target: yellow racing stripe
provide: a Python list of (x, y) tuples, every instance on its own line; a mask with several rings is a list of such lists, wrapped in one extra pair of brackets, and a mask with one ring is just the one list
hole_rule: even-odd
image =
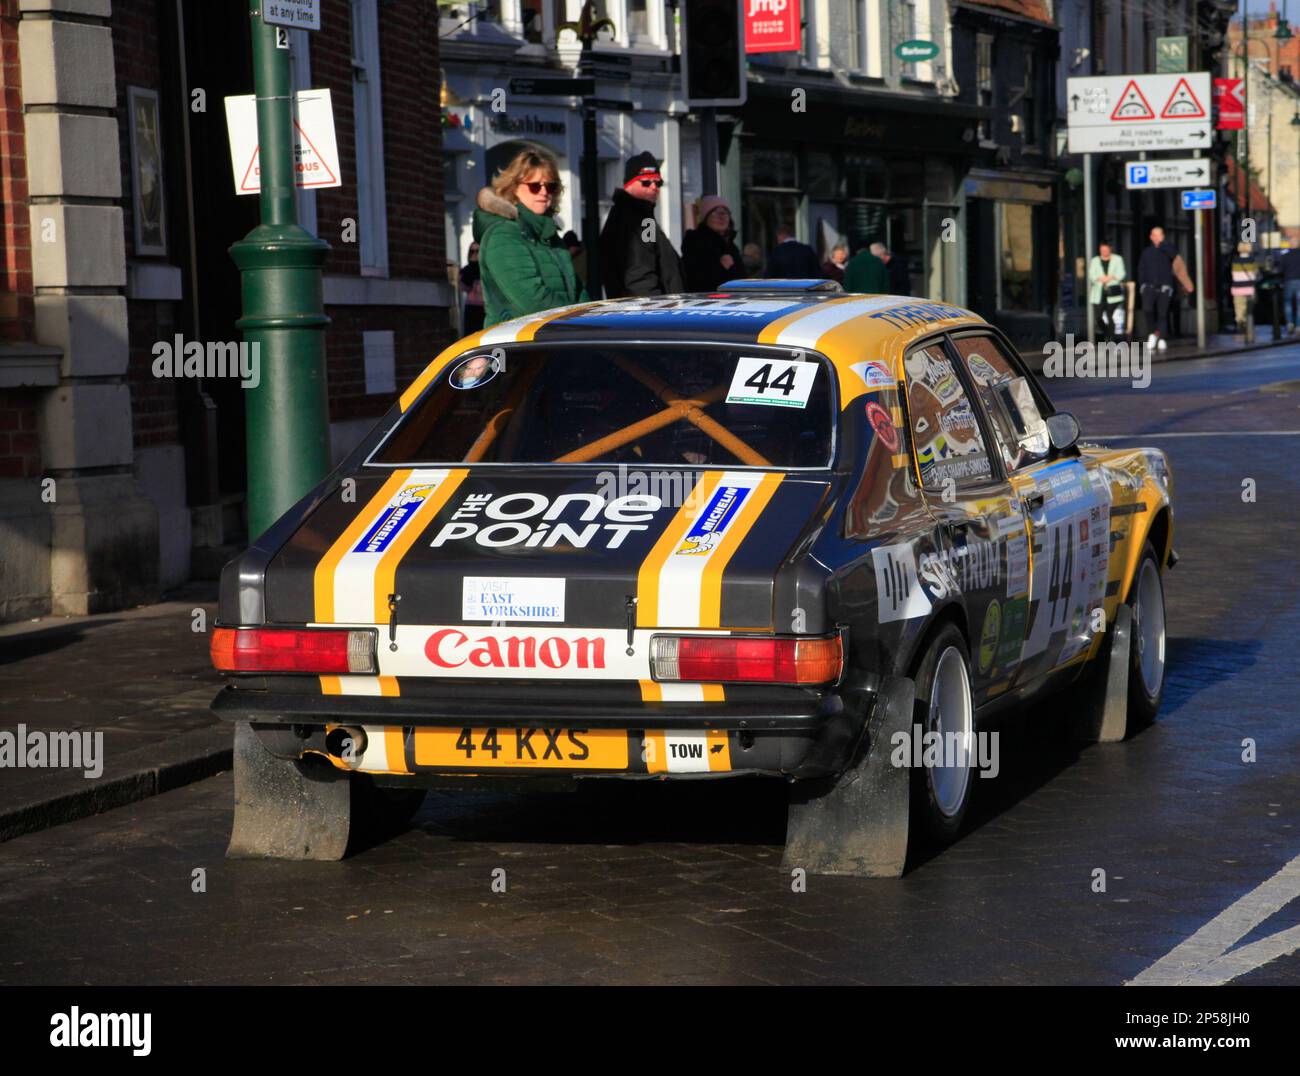
[(358, 542), (377, 513), (386, 507), (412, 473), (409, 469), (394, 470), (377, 492), (364, 507), (357, 511), (352, 521), (317, 564), (314, 575), (315, 623), (326, 624), (335, 622), (335, 572), (343, 557)]
[(696, 515), (709, 500), (722, 477), (722, 471), (709, 471), (704, 473), (700, 481), (675, 514), (639, 568), (637, 588), (637, 626), (642, 627), (658, 627), (659, 577), (667, 559), (682, 541)]
[(720, 627), (720, 608), (723, 573), (728, 562), (757, 522), (782, 480), (782, 474), (765, 474), (742, 508), (740, 516), (727, 530), (704, 569), (701, 585), (699, 627), (704, 628)]

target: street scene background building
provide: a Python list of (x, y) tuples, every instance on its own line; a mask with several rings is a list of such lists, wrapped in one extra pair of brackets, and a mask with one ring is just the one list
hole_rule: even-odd
[[(248, 12), (243, 5), (181, 0), (0, 0), (0, 620), (121, 609), (193, 578), (209, 579), (247, 539), (244, 392), (235, 378), (156, 378), (152, 362), (159, 341), (239, 342), (240, 280), (228, 249), (257, 222), (257, 198), (235, 194), (224, 99), (252, 92)], [(1248, 128), (1220, 134), (1209, 153), (1221, 198), (1202, 270), (1211, 331), (1233, 319), (1224, 278), (1244, 219), (1258, 220), (1262, 247), (1284, 248), (1300, 236), (1300, 131), (1296, 47), (1277, 12), (1234, 23), (1231, 0), (1170, 0), (1137, 6), (1122, 0), (793, 0), (780, 8), (797, 20), (792, 48), (747, 56), (747, 102), (717, 108), (718, 191), (732, 207), (740, 244), (770, 252), (783, 226), (825, 258), (835, 243), (882, 243), (905, 262), (910, 293), (971, 307), (1029, 352), (1086, 327), (1083, 159), (1065, 151), (1069, 77), (1154, 72), (1168, 64), (1249, 82)], [(466, 263), (476, 194), (525, 141), (554, 151), (562, 170), (561, 228), (585, 235), (580, 98), (509, 92), (512, 78), (573, 76), (582, 54), (580, 0), (395, 1), (321, 0), (321, 31), (286, 31), (296, 88), (330, 90), (340, 165), (339, 185), (298, 191), (299, 222), (330, 245), (324, 280), (331, 450), (338, 460), (462, 324), (457, 269)], [(602, 219), (634, 153), (652, 152), (666, 181), (657, 214), (665, 235), (678, 249), (708, 182), (702, 111), (688, 103), (680, 62), (685, 7), (674, 0), (604, 0), (591, 6), (598, 117), (598, 191)], [(1120, 155), (1093, 157), (1095, 229), (1134, 267), (1153, 225), (1161, 224), (1191, 266), (1191, 222), (1175, 191), (1127, 191)], [(1171, 329), (1190, 333), (1194, 310), (1182, 303)]]

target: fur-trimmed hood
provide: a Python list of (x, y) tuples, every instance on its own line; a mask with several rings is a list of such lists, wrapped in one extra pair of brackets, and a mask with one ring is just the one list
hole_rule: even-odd
[(479, 191), (476, 201), (477, 207), (487, 213), (513, 220), (518, 218), (517, 207), (494, 192), (491, 187), (484, 187)]

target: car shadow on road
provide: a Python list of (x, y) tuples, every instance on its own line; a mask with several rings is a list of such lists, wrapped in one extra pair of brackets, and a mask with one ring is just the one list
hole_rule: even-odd
[(1167, 680), (1160, 716), (1172, 715), (1203, 690), (1211, 686), (1236, 679), (1255, 665), (1262, 644), (1257, 640), (1238, 640), (1178, 637), (1169, 637), (1167, 651)]
[[(86, 635), (87, 624), (83, 622), (64, 624), (31, 631), (11, 634), (0, 637), (0, 665), (10, 664), (57, 651), (80, 642)], [(97, 628), (118, 623), (117, 619), (96, 620), (93, 626)]]

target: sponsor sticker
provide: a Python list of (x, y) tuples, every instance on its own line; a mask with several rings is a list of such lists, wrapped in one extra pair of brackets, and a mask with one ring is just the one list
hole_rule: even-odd
[(866, 414), (875, 433), (891, 454), (900, 451), (901, 443), (898, 431), (889, 414), (881, 405), (869, 400), (866, 404)]
[(996, 655), (1001, 625), (1001, 608), (999, 602), (995, 600), (990, 603), (985, 616), (981, 633), (978, 655), (978, 665), (980, 673), (986, 673), (992, 667)]
[(749, 357), (740, 357), (737, 362), (731, 385), (726, 398), (726, 403), (752, 404), (787, 407), (805, 408), (817, 376), (818, 366), (816, 362)]
[(735, 518), (743, 501), (752, 492), (749, 488), (731, 485), (720, 485), (674, 552), (675, 556), (709, 554), (721, 540), (727, 528)]
[(910, 543), (900, 543), (890, 546), (878, 547), (872, 550), (877, 586), (878, 620), (881, 624), (926, 615), (933, 605), (919, 582), (914, 550)]
[(565, 618), (565, 578), (463, 577), (462, 618), (466, 621), (526, 621), (563, 622)]
[(849, 368), (858, 375), (869, 388), (884, 388), (893, 387), (895, 383), (888, 363), (880, 360), (870, 360), (859, 363), (853, 364)]
[(413, 516), (426, 498), (430, 496), (437, 487), (437, 483), (425, 483), (403, 487), (399, 490), (380, 517), (365, 534), (353, 551), (359, 553), (383, 553)]

